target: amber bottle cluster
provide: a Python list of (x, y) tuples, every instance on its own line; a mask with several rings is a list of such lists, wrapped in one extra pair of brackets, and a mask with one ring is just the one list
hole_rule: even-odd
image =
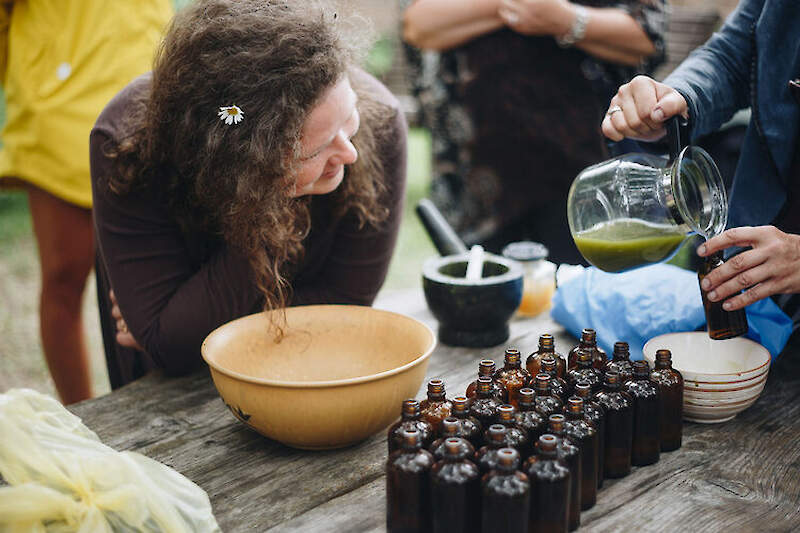
[(388, 429), (387, 490), (387, 529), (391, 532), (547, 532), (572, 531), (580, 525), (580, 511), (593, 507), (604, 479), (627, 476), (633, 466), (644, 466), (657, 462), (661, 452), (675, 450), (681, 446), (683, 378), (672, 366), (669, 350), (658, 350), (653, 370), (646, 361), (630, 361), (627, 342), (616, 342), (611, 360), (597, 345), (595, 330), (584, 329), (579, 343), (564, 357), (555, 351), (553, 335), (541, 335), (538, 349), (523, 361), (519, 351), (510, 347), (505, 353), (503, 367), (498, 369), (492, 359), (480, 360), (477, 379), (469, 385), (464, 395), (448, 398), (443, 380), (435, 379), (428, 382), (427, 399), (403, 401), (400, 420)]

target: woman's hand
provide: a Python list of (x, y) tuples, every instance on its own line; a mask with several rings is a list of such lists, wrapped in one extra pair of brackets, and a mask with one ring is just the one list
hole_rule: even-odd
[(687, 117), (688, 109), (687, 103), (682, 95), (670, 87), (645, 76), (637, 76), (630, 82), (621, 86), (611, 102), (602, 124), (602, 132), (613, 141), (619, 141), (626, 137), (646, 141), (658, 140), (665, 135), (664, 121), (679, 114)]
[(549, 35), (560, 36), (569, 32), (575, 17), (575, 12), (570, 3), (564, 0), (502, 0), (497, 13), (508, 27), (519, 33), (527, 35)]
[(124, 319), (123, 318), (115, 297), (114, 291), (112, 289), (109, 293), (110, 300), (112, 305), (111, 312), (112, 317), (116, 320), (117, 333), (116, 334), (116, 340), (121, 346), (135, 349), (140, 351), (144, 351), (143, 349), (131, 334)]
[(722, 304), (725, 310), (736, 310), (774, 294), (793, 293), (800, 292), (800, 235), (785, 233), (773, 226), (760, 226), (756, 227), (742, 227), (729, 229), (698, 247), (697, 254), (704, 257), (731, 246), (753, 247), (733, 257), (707, 275), (702, 282), (702, 287), (711, 301), (719, 301), (734, 295)]

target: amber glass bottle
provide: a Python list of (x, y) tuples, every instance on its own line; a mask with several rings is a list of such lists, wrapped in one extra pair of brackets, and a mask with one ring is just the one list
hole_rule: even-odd
[[(530, 447), (529, 438), (526, 431), (518, 426), (516, 420), (516, 409), (509, 404), (499, 406), (496, 418), (496, 423), (503, 425), (506, 429), (505, 442), (507, 447), (511, 447), (515, 449), (525, 458), (530, 454)], [(484, 435), (485, 441), (489, 439), (488, 433)]]
[(544, 434), (539, 439), (537, 446), (537, 453), (531, 456), (524, 464), (523, 471), (528, 475), (530, 486), (529, 532), (553, 532), (562, 533), (568, 531), (568, 522), (570, 498), (570, 472), (557, 457), (557, 438), (550, 434)]
[(659, 405), (659, 438), (662, 452), (670, 451), (680, 448), (682, 441), (682, 422), (684, 381), (680, 373), (671, 366), (671, 352), (667, 350), (657, 350), (654, 369), (650, 375), (650, 379), (658, 385), (660, 398)]
[(620, 378), (623, 384), (633, 377), (633, 364), (630, 359), (629, 346), (627, 342), (620, 341), (615, 343), (612, 360), (607, 363), (605, 371), (615, 371), (620, 374)]
[(548, 433), (557, 437), (557, 456), (570, 471), (568, 519), (568, 527), (570, 531), (577, 529), (580, 523), (582, 466), (581, 451), (579, 445), (567, 436), (565, 432), (565, 417), (561, 414), (555, 414), (548, 417)]
[(605, 409), (606, 417), (605, 438), (604, 477), (609, 478), (615, 478), (622, 477), (630, 473), (631, 465), (633, 421), (633, 401), (629, 394), (622, 390), (619, 373), (613, 371), (605, 373), (605, 381), (603, 389), (595, 395), (595, 400)]
[(521, 355), (518, 349), (509, 348), (505, 351), (504, 360), (504, 367), (495, 371), (495, 381), (504, 388), (506, 397), (505, 403), (509, 403), (516, 408), (518, 405), (518, 393), (519, 389), (528, 386), (531, 378), (527, 370), (521, 367)]
[(593, 400), (591, 386), (586, 382), (578, 382), (575, 386), (575, 396), (581, 398), (584, 403), (584, 414), (587, 419), (593, 423), (598, 433), (598, 459), (597, 478), (598, 488), (601, 487), (604, 478), (605, 440), (605, 409)]
[(401, 419), (389, 428), (387, 435), (388, 452), (391, 453), (399, 448), (402, 441), (402, 432), (407, 429), (414, 428), (419, 430), (423, 448), (427, 448), (433, 440), (433, 428), (429, 423), (420, 419), (420, 406), (418, 401), (414, 399), (409, 399), (402, 402)]
[(530, 486), (527, 475), (517, 470), (520, 463), (519, 453), (512, 448), (502, 448), (498, 453), (498, 463), (496, 468), (485, 475), (482, 482), (482, 533), (528, 533), (528, 523), (530, 499)]
[(479, 533), (481, 503), (480, 499), (481, 485), (478, 467), (469, 459), (462, 445), (463, 439), (449, 438), (444, 443), (445, 454), (443, 459), (434, 464), (431, 471), (431, 487), (433, 532), (462, 532)]
[(500, 424), (494, 424), (488, 427), (486, 435), (486, 444), (475, 452), (475, 462), (478, 466), (482, 476), (497, 466), (498, 459), (497, 454), (501, 448), (507, 447), (505, 442), (506, 436), (506, 427)]
[(630, 394), (634, 401), (633, 418), (633, 437), (631, 461), (634, 466), (643, 466), (655, 463), (659, 460), (660, 451), (659, 430), (659, 397), (658, 386), (649, 379), (650, 375), (649, 364), (645, 361), (635, 361), (633, 364), (634, 376), (624, 384), (624, 390)]
[(582, 331), (580, 342), (568, 354), (567, 366), (568, 370), (577, 366), (579, 350), (588, 350), (591, 354), (592, 366), (597, 369), (603, 371), (607, 361), (607, 357), (605, 351), (598, 346), (596, 340), (596, 330), (585, 327)]
[(536, 376), (534, 381), (536, 394), (535, 401), (536, 409), (545, 419), (552, 414), (559, 413), (563, 410), (563, 404), (560, 399), (552, 393), (550, 386), (551, 379), (549, 375), (541, 373)]
[(564, 404), (568, 398), (570, 390), (566, 381), (558, 376), (556, 368), (557, 364), (555, 359), (550, 355), (544, 355), (541, 360), (541, 372), (551, 376), (550, 387), (551, 393), (558, 397)]
[(452, 416), (459, 420), (459, 429), (458, 436), (467, 440), (477, 449), (482, 444), (483, 440), (482, 434), (483, 432), (480, 422), (474, 417), (469, 414), (469, 400), (463, 396), (452, 398)]
[[(502, 404), (505, 400), (505, 392), (501, 385), (494, 381), (494, 375), (496, 371), (496, 366), (494, 361), (490, 359), (484, 359), (479, 362), (478, 373), (478, 378), (483, 377), (488, 377), (493, 380), (492, 391), (494, 397)], [(477, 387), (477, 379), (467, 387), (466, 392), (467, 398), (472, 399), (476, 395)]]
[[(727, 311), (722, 308), (723, 300), (712, 302), (707, 299), (707, 292), (701, 288), (702, 301), (706, 317), (708, 334), (711, 338), (717, 340), (727, 339), (746, 334), (748, 330), (748, 325), (744, 308), (734, 311)], [(721, 251), (706, 258), (698, 273), (698, 279), (700, 283), (715, 268), (723, 264), (722, 253)]]
[(535, 394), (534, 390), (528, 387), (519, 390), (519, 409), (515, 416), (517, 426), (526, 431), (529, 439), (528, 446), (528, 450), (520, 453), (527, 458), (533, 451), (534, 444), (538, 441), (538, 437), (542, 435), (546, 429), (546, 423), (544, 417), (536, 411)]
[(576, 383), (580, 381), (584, 381), (590, 384), (593, 392), (597, 392), (602, 388), (603, 380), (603, 373), (592, 365), (592, 351), (580, 349), (576, 353), (577, 362), (575, 367), (571, 367), (567, 374), (567, 380), (569, 385), (574, 389)]
[(427, 398), (420, 403), (420, 407), (421, 419), (430, 423), (434, 430), (434, 434), (438, 435), (441, 430), (441, 423), (443, 419), (451, 415), (452, 405), (450, 401), (446, 398), (444, 382), (440, 379), (433, 379), (428, 382), (427, 391)]
[(460, 445), (462, 447), (466, 457), (472, 457), (475, 452), (474, 446), (468, 441), (459, 436), (460, 425), (459, 420), (454, 417), (448, 417), (442, 421), (442, 426), (441, 437), (437, 439), (430, 445), (429, 450), (437, 461), (442, 460), (446, 452), (446, 444), (449, 439), (453, 438), (457, 438)]
[(535, 376), (540, 372), (541, 366), (541, 357), (547, 354), (553, 356), (556, 360), (558, 377), (564, 378), (566, 371), (566, 362), (563, 356), (555, 351), (554, 337), (550, 334), (542, 334), (539, 339), (539, 346), (537, 351), (528, 356), (525, 363), (528, 371), (531, 376)]
[(492, 395), (492, 389), (493, 379), (486, 377), (480, 377), (477, 381), (478, 383), (476, 391), (476, 395), (473, 399), (469, 411), (470, 415), (477, 419), (483, 428), (488, 428), (489, 425), (493, 423), (497, 412), (497, 408), (502, 404)]
[(596, 502), (597, 492), (597, 477), (599, 446), (597, 431), (592, 422), (586, 419), (584, 412), (584, 404), (581, 398), (572, 396), (568, 401), (566, 409), (566, 418), (564, 432), (572, 441), (578, 445), (581, 451), (580, 510), (590, 509)]
[(423, 450), (419, 431), (414, 428), (403, 430), (401, 448), (391, 453), (386, 462), (387, 530), (393, 533), (426, 532), (431, 530), (432, 522), (430, 503), (430, 474), (434, 461), (433, 457), (428, 451)]

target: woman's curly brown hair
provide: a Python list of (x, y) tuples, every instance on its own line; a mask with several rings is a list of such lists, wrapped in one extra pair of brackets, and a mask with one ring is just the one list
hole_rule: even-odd
[[(323, 4), (304, 0), (199, 0), (176, 15), (156, 58), (151, 88), (127, 119), (125, 139), (109, 154), (115, 158), (115, 172), (107, 184), (119, 195), (135, 189), (147, 188), (168, 204), (184, 231), (209, 231), (247, 255), (267, 309), (286, 307), (291, 289), (285, 276), (301, 257), (310, 222), (308, 198), (291, 198), (303, 123), (324, 92), (347, 74), (357, 60), (355, 48), (341, 34), (352, 29)], [(352, 211), (362, 224), (379, 225), (389, 214), (380, 201), (385, 191), (376, 144), (388, 130), (396, 112), (373, 99), (354, 83), (362, 124), (353, 141), (359, 152), (358, 161), (349, 167), (342, 185), (333, 194), (337, 196), (338, 217)], [(217, 118), (219, 107), (236, 104), (244, 111), (244, 120), (233, 127)]]

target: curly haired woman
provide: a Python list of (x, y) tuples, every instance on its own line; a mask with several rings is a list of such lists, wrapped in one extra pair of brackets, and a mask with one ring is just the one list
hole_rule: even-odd
[(156, 365), (172, 375), (188, 372), (200, 362), (200, 343), (211, 330), (230, 320), (260, 310), (315, 303), (371, 304), (383, 282), (397, 235), (404, 191), (406, 125), (395, 98), (375, 80), (355, 67), (356, 49), (342, 36), (349, 28), (321, 3), (250, 0), (202, 0), (178, 14), (170, 26), (152, 74), (136, 80), (111, 101), (98, 120), (90, 138), (95, 220), (99, 249), (98, 282), (106, 351), (112, 388), (131, 381)]

